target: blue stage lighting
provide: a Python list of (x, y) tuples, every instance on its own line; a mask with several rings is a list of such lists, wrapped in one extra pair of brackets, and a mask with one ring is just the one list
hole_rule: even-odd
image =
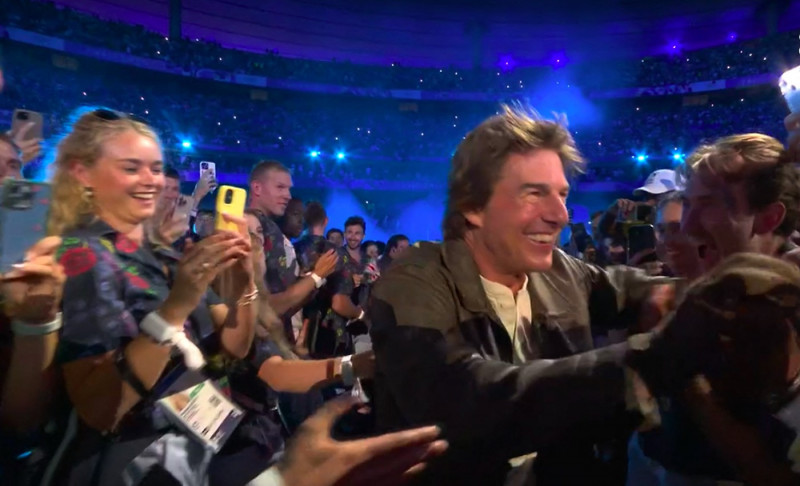
[(682, 161), (683, 159), (683, 154), (679, 153), (674, 153), (672, 156), (673, 160), (678, 161)]
[(320, 154), (319, 151), (315, 150), (313, 150), (309, 152), (309, 156), (312, 158), (316, 158), (319, 157)]
[(182, 148), (187, 149), (193, 148), (192, 147), (192, 142), (188, 140), (183, 140), (181, 143)]
[(645, 155), (638, 155), (637, 154), (636, 159), (639, 162), (643, 162), (647, 160), (647, 156)]
[(337, 152), (336, 156), (338, 160), (343, 160), (345, 157), (345, 153), (343, 152)]

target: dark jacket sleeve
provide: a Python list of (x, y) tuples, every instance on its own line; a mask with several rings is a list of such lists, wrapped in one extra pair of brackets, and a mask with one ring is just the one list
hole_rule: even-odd
[(648, 276), (644, 270), (626, 266), (611, 266), (604, 269), (597, 266), (576, 261), (577, 265), (583, 267), (586, 282), (589, 287), (589, 304), (590, 320), (593, 332), (601, 334), (611, 329), (621, 329), (634, 330), (643, 304), (649, 297), (654, 286), (679, 283), (680, 279), (657, 276)]
[[(626, 350), (624, 344), (559, 360), (540, 360), (517, 366), (499, 360), (487, 359), (465, 339), (458, 321), (455, 295), (442, 271), (436, 267), (401, 264), (385, 275), (375, 288), (368, 311), (372, 322), (372, 338), (378, 366), (378, 384), (389, 397), (389, 405), (376, 404), (379, 416), (389, 408), (396, 409), (396, 428), (435, 423), (441, 425), (454, 450), (467, 449), (484, 459), (505, 460), (538, 450), (587, 424), (617, 415), (625, 409), (625, 372), (622, 364)], [(492, 332), (487, 328), (465, 326), (465, 332)]]

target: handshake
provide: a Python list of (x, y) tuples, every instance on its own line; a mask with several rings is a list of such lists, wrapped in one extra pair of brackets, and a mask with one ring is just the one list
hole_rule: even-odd
[(691, 285), (677, 307), (651, 334), (632, 337), (628, 363), (641, 377), (653, 395), (681, 397), (695, 377), (705, 377), (718, 399), (734, 408), (766, 407), (773, 411), (792, 398), (796, 388), (793, 384), (800, 374), (800, 288), (800, 269), (790, 263), (767, 256), (754, 254), (739, 254), (728, 259)]

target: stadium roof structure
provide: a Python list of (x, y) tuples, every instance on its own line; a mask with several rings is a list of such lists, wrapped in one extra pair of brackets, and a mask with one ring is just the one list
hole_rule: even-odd
[[(272, 50), (289, 57), (388, 65), (394, 62), (405, 66), (456, 67), (544, 64), (642, 56), (705, 47), (762, 36), (771, 31), (782, 31), (800, 28), (800, 1), (794, 0), (550, 0), (245, 0), (182, 0), (182, 26), (184, 36), (218, 41), (225, 46), (260, 52)], [(167, 34), (171, 0), (59, 0), (57, 3), (110, 18), (143, 25)]]

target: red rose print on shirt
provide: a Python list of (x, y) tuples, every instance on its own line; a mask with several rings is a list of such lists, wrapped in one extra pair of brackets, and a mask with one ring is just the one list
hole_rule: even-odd
[(131, 284), (135, 287), (142, 289), (149, 289), (149, 283), (145, 280), (139, 276), (131, 273), (126, 273), (126, 276)]
[(93, 251), (88, 248), (73, 248), (64, 252), (61, 256), (59, 263), (63, 266), (66, 277), (73, 277), (89, 271), (97, 263), (97, 259)]
[(264, 239), (263, 250), (265, 254), (267, 253), (273, 248), (272, 238), (268, 236)]
[(116, 239), (115, 246), (119, 252), (128, 254), (133, 253), (138, 249), (138, 245), (132, 240), (122, 235), (118, 235)]

